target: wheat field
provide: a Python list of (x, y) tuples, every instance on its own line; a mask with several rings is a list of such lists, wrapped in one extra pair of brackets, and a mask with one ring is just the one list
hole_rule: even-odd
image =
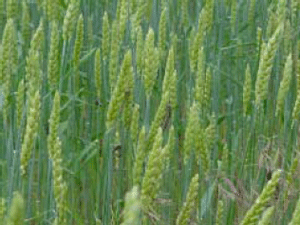
[(111, 225), (190, 224), (293, 225), (300, 224), (300, 176), (298, 163), (300, 155), (300, 72), (299, 49), (300, 1), (294, 0), (114, 0), (0, 0), (0, 225), (63, 225), (80, 224)]

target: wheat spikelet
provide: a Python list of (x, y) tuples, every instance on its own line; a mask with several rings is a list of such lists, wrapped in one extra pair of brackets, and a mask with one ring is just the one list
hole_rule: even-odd
[(147, 97), (148, 99), (151, 95), (154, 84), (156, 80), (156, 75), (158, 67), (158, 63), (157, 54), (156, 50), (154, 46), (154, 32), (152, 28), (150, 28), (147, 35), (146, 40), (144, 58), (145, 56), (144, 75), (144, 84)]
[(17, 126), (20, 127), (23, 114), (24, 107), (25, 95), (25, 87), (24, 80), (21, 80), (18, 86), (17, 97)]
[(228, 166), (229, 158), (228, 160), (228, 156), (229, 152), (228, 147), (226, 142), (223, 147), (222, 156), (222, 168), (221, 168), (224, 173), (226, 174), (226, 173)]
[(259, 217), (266, 206), (266, 205), (273, 196), (281, 174), (281, 170), (277, 170), (272, 174), (272, 178), (268, 182), (264, 188), (262, 192), (256, 200), (255, 202), (252, 206), (247, 212), (242, 222), (241, 221), (241, 225), (246, 225), (253, 224), (257, 223)]
[(284, 41), (283, 56), (284, 59), (285, 61), (289, 54), (292, 50), (293, 42), (292, 44), (293, 31), (289, 20), (285, 20), (284, 24), (283, 41)]
[(182, 0), (181, 3), (181, 19), (183, 26), (183, 27), (187, 27), (189, 23), (188, 13), (189, 15), (188, 9), (189, 1), (187, 0)]
[(71, 1), (68, 6), (65, 17), (64, 16), (63, 27), (63, 38), (64, 40), (68, 40), (70, 39), (75, 28), (76, 22), (77, 17), (79, 12), (79, 1), (77, 0), (71, 0)]
[(276, 12), (277, 11), (274, 11), (273, 7), (269, 7), (268, 10), (268, 15), (269, 19), (268, 17), (267, 33), (267, 37), (270, 38), (271, 38), (271, 37), (276, 29), (278, 25), (278, 18)]
[(136, 145), (138, 136), (139, 128), (140, 113), (139, 112), (140, 107), (139, 104), (135, 104), (133, 110), (131, 121), (131, 125), (130, 130), (131, 134), (131, 138), (134, 146)]
[(257, 57), (259, 57), (260, 52), (264, 52), (262, 50), (262, 31), (261, 27), (258, 27), (257, 30), (257, 38), (256, 49)]
[(106, 124), (108, 128), (111, 128), (118, 114), (118, 110), (119, 110), (122, 103), (125, 98), (125, 93), (127, 89), (132, 87), (132, 80), (127, 80), (131, 75), (132, 77), (132, 67), (131, 62), (132, 58), (131, 53), (130, 51), (126, 51), (128, 52), (126, 53), (123, 61), (120, 75), (118, 79), (117, 84), (113, 92), (111, 100), (108, 108)]
[(145, 7), (144, 5), (145, 9), (145, 11), (144, 14), (145, 12), (145, 17), (147, 21), (150, 21), (151, 17), (152, 9), (153, 1), (151, 0), (146, 0), (144, 1)]
[(170, 160), (171, 156), (175, 149), (175, 142), (176, 138), (175, 137), (175, 132), (174, 127), (175, 126), (171, 125), (169, 132), (168, 142), (164, 149), (165, 155), (165, 168), (168, 168), (170, 164)]
[(255, 85), (255, 103), (258, 108), (264, 99), (265, 100), (267, 96), (268, 87), (268, 81), (271, 73), (273, 58), (274, 60), (275, 54), (277, 49), (282, 26), (279, 26), (276, 31), (273, 35), (271, 39), (269, 40), (268, 44), (265, 48), (261, 53), (262, 55), (260, 59), (259, 67), (257, 75), (257, 79)]
[(133, 23), (132, 21), (133, 27), (133, 35), (135, 34), (137, 30), (141, 23), (142, 19), (145, 14), (146, 6), (146, 4), (144, 0), (138, 0), (136, 13), (134, 14), (133, 19)]
[(4, 81), (11, 78), (13, 71), (14, 73), (14, 68), (16, 67), (18, 58), (17, 54), (17, 50), (14, 23), (12, 19), (9, 19), (6, 24), (3, 32), (2, 43), (2, 69), (3, 75), (2, 80)]
[(105, 11), (103, 16), (102, 23), (102, 33), (101, 46), (103, 58), (104, 60), (108, 59), (109, 55), (110, 47), (110, 27), (107, 12)]
[(120, 44), (123, 40), (125, 35), (126, 27), (128, 16), (128, 1), (126, 0), (120, 0), (118, 3), (118, 7), (120, 4), (120, 13), (118, 21), (119, 27), (119, 31), (118, 36), (119, 36), (118, 40)]
[(292, 23), (295, 24), (297, 19), (297, 10), (299, 9), (299, 5), (300, 5), (298, 1), (299, 0), (292, 0), (291, 3), (292, 20)]
[(245, 77), (243, 89), (243, 105), (244, 117), (247, 114), (251, 98), (252, 81), (251, 80), (250, 66), (248, 63), (247, 66), (245, 73)]
[(18, 1), (16, 0), (7, 0), (6, 3), (7, 18), (10, 19), (15, 19), (15, 18), (17, 15), (18, 10), (19, 12), (18, 7)]
[(159, 36), (158, 40), (159, 40), (158, 46), (159, 50), (159, 58), (161, 63), (162, 63), (165, 57), (166, 53), (166, 30), (167, 22), (166, 13), (166, 9), (165, 7), (162, 11), (160, 18), (159, 25)]
[(175, 59), (173, 46), (172, 46), (169, 51), (169, 53), (166, 66), (164, 79), (163, 82), (163, 90), (162, 88), (163, 93), (167, 91), (169, 92), (170, 102), (172, 107), (175, 108), (176, 106), (176, 94), (177, 88), (176, 90), (177, 78), (177, 73), (175, 70), (175, 63), (174, 59)]
[(9, 213), (9, 216), (7, 220), (8, 224), (9, 225), (19, 225), (24, 224), (25, 207), (25, 203), (23, 198), (21, 194), (20, 193), (16, 191), (17, 192), (14, 192), (12, 201)]
[(139, 193), (138, 186), (134, 186), (131, 191), (126, 194), (125, 201), (125, 205), (123, 213), (123, 223), (122, 221), (121, 225), (138, 225), (139, 223), (139, 216), (141, 205), (140, 206)]
[(54, 97), (52, 109), (49, 122), (49, 128), (50, 126), (47, 142), (49, 155), (52, 162), (53, 185), (54, 189), (54, 195), (56, 202), (56, 207), (58, 212), (58, 216), (55, 220), (55, 224), (66, 224), (66, 217), (65, 217), (67, 205), (66, 204), (66, 184), (63, 178), (62, 162), (61, 149), (61, 143), (58, 137), (58, 131), (60, 119), (60, 97), (58, 92), (56, 92)]
[(22, 34), (24, 46), (27, 48), (30, 42), (31, 36), (30, 18), (30, 14), (28, 6), (25, 0), (24, 2), (23, 0), (22, 5)]
[[(123, 118), (124, 124), (127, 129), (130, 129), (132, 114), (133, 97), (134, 79), (133, 70), (131, 64), (130, 66), (126, 73), (126, 77), (125, 79), (126, 83), (125, 90), (124, 103)], [(130, 64), (132, 60), (131, 52), (127, 51), (129, 52), (125, 54), (129, 54), (130, 60)], [(125, 56), (126, 58), (126, 55)]]
[(298, 161), (299, 163), (298, 157), (295, 157), (289, 169), (290, 170), (286, 172), (286, 181), (287, 187), (284, 192), (283, 197), (283, 199), (288, 199), (291, 185), (293, 184), (293, 177), (298, 166)]
[(42, 19), (41, 18), (39, 25), (34, 34), (30, 43), (30, 49), (28, 54), (26, 58), (26, 68), (25, 66), (26, 73), (25, 77), (27, 92), (30, 95), (29, 100), (32, 99), (35, 93), (39, 88), (40, 83), (41, 79), (40, 74), (41, 76), (40, 69), (39, 56), (39, 52), (42, 48), (44, 39), (44, 27)]
[(277, 13), (276, 11), (277, 17), (278, 22), (285, 21), (286, 17), (286, 1), (284, 0), (278, 0)]
[(196, 77), (196, 82), (194, 92), (194, 98), (200, 109), (201, 108), (203, 107), (204, 99), (203, 97), (204, 93), (205, 84), (205, 80), (203, 72), (203, 47), (201, 47), (198, 54), (198, 62)]
[(3, 104), (3, 116), (5, 120), (7, 118), (10, 105), (9, 99), (11, 88), (12, 81), (13, 77), (12, 76), (16, 69), (18, 59), (17, 50), (17, 46), (15, 36), (15, 32), (14, 23), (12, 19), (9, 19), (6, 24), (4, 30), (2, 42), (2, 58), (1, 63), (2, 71), (1, 76), (0, 78), (4, 85), (3, 86), (4, 103)]
[(186, 198), (186, 200), (180, 211), (180, 212), (176, 220), (176, 225), (185, 225), (189, 224), (189, 220), (191, 216), (191, 214), (195, 208), (197, 201), (198, 192), (199, 184), (199, 176), (197, 173), (192, 179), (190, 183), (190, 184)]
[(58, 26), (56, 22), (54, 20), (51, 25), (51, 34), (50, 49), (48, 63), (48, 80), (50, 85), (52, 89), (55, 89), (56, 88), (59, 74), (59, 61), (58, 63), (59, 57), (59, 39)]
[[(204, 7), (200, 13), (199, 18), (198, 24), (199, 24), (197, 33), (196, 33), (191, 45), (190, 46), (190, 67), (192, 72), (195, 72), (197, 68), (197, 64), (199, 57), (199, 50), (200, 50), (203, 43), (205, 23), (203, 21), (205, 20), (206, 12), (206, 8)], [(195, 35), (191, 34), (191, 38), (192, 37)]]
[(141, 181), (141, 177), (143, 169), (143, 165), (146, 154), (146, 146), (145, 131), (145, 127), (143, 126), (140, 132), (139, 136), (138, 143), (135, 160), (133, 170), (133, 184), (136, 185), (140, 185)]
[(192, 103), (194, 104), (190, 107), (189, 116), (186, 128), (184, 142), (183, 148), (184, 152), (184, 162), (187, 163), (187, 162), (190, 157), (190, 155), (195, 143), (197, 134), (197, 126), (199, 125), (198, 116), (198, 111), (196, 103)]
[(121, 1), (117, 1), (116, 10), (116, 19), (118, 22), (119, 25), (121, 14), (121, 8), (124, 1), (125, 0), (119, 0)]
[(59, 8), (59, 4), (60, 4), (59, 0), (45, 0), (47, 1), (46, 3), (46, 7), (48, 19), (52, 22), (55, 21), (59, 21), (60, 17), (59, 12), (60, 12)]
[(263, 215), (258, 224), (259, 225), (267, 225), (271, 224), (273, 213), (274, 215), (274, 208), (275, 210), (274, 206), (272, 206), (265, 210), (264, 214), (263, 212)]
[[(6, 203), (5, 199), (4, 198), (0, 198), (0, 220), (3, 221), (4, 221), (4, 217), (6, 209), (5, 203)], [(2, 224), (1, 222), (0, 224)]]
[(213, 146), (215, 141), (216, 131), (216, 125), (217, 123), (214, 112), (211, 117), (209, 126), (206, 128), (204, 133), (206, 138), (205, 137), (206, 148), (207, 148), (209, 152)]
[(42, 19), (41, 18), (39, 25), (34, 34), (31, 40), (30, 45), (30, 51), (37, 51), (42, 49), (44, 38), (44, 24)]
[(289, 187), (292, 184), (293, 180), (292, 178), (296, 171), (298, 164), (299, 161), (297, 157), (295, 157), (293, 161), (287, 174), (286, 175), (286, 180)]
[(118, 54), (119, 50), (118, 37), (118, 27), (117, 20), (113, 21), (113, 22), (111, 30), (112, 30), (111, 34), (112, 36), (111, 43), (111, 47), (109, 65), (109, 76), (110, 86), (112, 90), (113, 90), (116, 84), (117, 77), (118, 63)]
[(25, 75), (26, 81), (26, 93), (29, 99), (33, 98), (34, 95), (37, 90), (39, 90), (40, 80), (41, 80), (40, 73), (39, 55), (38, 51), (29, 50), (29, 54), (26, 59), (26, 68), (25, 66), (26, 73), (26, 77)]
[(158, 128), (153, 145), (153, 147), (150, 153), (149, 154), (149, 158), (146, 171), (143, 179), (141, 193), (141, 199), (143, 204), (146, 208), (150, 207), (156, 197), (157, 194), (160, 187), (162, 171), (163, 167), (163, 162), (164, 158), (162, 156), (161, 146), (162, 144), (162, 129)]
[(174, 50), (172, 46), (169, 51), (165, 72), (163, 83), (163, 87), (162, 90), (163, 92), (171, 90), (170, 89), (170, 83), (172, 76), (174, 72), (175, 67), (174, 54)]
[(211, 100), (211, 92), (212, 92), (211, 88), (212, 84), (211, 85), (212, 81), (212, 73), (210, 68), (208, 68), (206, 72), (204, 87), (203, 96), (203, 104), (202, 109), (205, 110), (209, 110), (209, 108)]
[(169, 100), (169, 92), (167, 91), (168, 92), (164, 92), (159, 106), (155, 115), (154, 120), (151, 124), (151, 125), (148, 137), (148, 149), (151, 149), (153, 142), (155, 138), (156, 133), (165, 115), (165, 112), (166, 106)]
[(5, 9), (4, 4), (4, 0), (0, 0), (0, 26), (3, 27), (4, 27), (5, 16), (5, 12), (4, 7)]
[(40, 112), (40, 96), (39, 91), (36, 91), (36, 92), (33, 98), (30, 102), (28, 115), (28, 119), (25, 131), (25, 133), (22, 145), (21, 157), (20, 162), (21, 160), (21, 171), (22, 175), (25, 175), (26, 173), (28, 162), (31, 156), (32, 149), (34, 146), (35, 137), (36, 137), (39, 125), (38, 120)]
[(83, 20), (82, 14), (81, 13), (77, 22), (76, 37), (74, 46), (73, 57), (73, 64), (75, 72), (75, 90), (79, 90), (80, 84), (80, 77), (79, 72), (80, 74), (79, 67), (79, 63), (81, 50), (83, 42), (83, 33), (84, 29)]
[(48, 149), (50, 158), (53, 159), (55, 154), (55, 148), (54, 150), (55, 143), (57, 139), (58, 135), (58, 128), (60, 120), (60, 97), (58, 92), (56, 91), (53, 101), (53, 104), (51, 113), (49, 121), (49, 134), (47, 140)]
[(56, 201), (56, 207), (58, 215), (55, 219), (54, 224), (67, 224), (66, 211), (67, 213), (67, 187), (66, 183), (63, 178), (62, 158), (61, 153), (61, 143), (58, 137), (57, 138), (53, 147), (53, 152), (54, 154), (52, 160), (52, 169), (53, 181), (54, 197)]
[[(205, 20), (205, 29), (207, 32), (211, 32), (210, 31), (212, 27), (213, 22), (214, 6), (214, 0), (207, 0), (205, 6), (206, 9), (205, 13), (206, 11)], [(233, 2), (235, 2), (234, 0)]]
[(136, 60), (137, 72), (140, 77), (141, 77), (143, 71), (144, 65), (144, 42), (142, 30), (141, 26), (140, 25), (137, 29), (136, 34), (137, 32), (136, 45)]
[(280, 81), (280, 86), (278, 92), (277, 99), (276, 112), (276, 116), (277, 116), (283, 111), (284, 107), (284, 102), (287, 94), (289, 90), (291, 80), (292, 76), (292, 55), (290, 54), (287, 59), (285, 64), (283, 76), (281, 83)]
[(201, 126), (197, 126), (196, 129), (197, 137), (195, 145), (195, 151), (197, 159), (197, 163), (200, 164), (205, 175), (205, 177), (208, 173), (210, 168), (210, 157), (205, 141), (205, 134), (202, 127)]
[(300, 223), (300, 197), (297, 202), (295, 210), (294, 210), (292, 218), (289, 224), (290, 225), (296, 225)]
[[(197, 34), (194, 26), (193, 28), (192, 26), (188, 40), (189, 41), (188, 45), (189, 43), (189, 58), (191, 61), (192, 57), (195, 61), (195, 52), (193, 46), (194, 48), (194, 43), (196, 39), (196, 34)], [(198, 62), (193, 61), (195, 62), (190, 62), (190, 66), (191, 70), (194, 69), (195, 69), (196, 65), (193, 65)], [(198, 48), (201, 49), (201, 47)]]
[[(176, 53), (178, 49), (178, 37), (176, 33), (174, 32), (172, 32), (170, 36), (171, 36), (171, 43), (173, 47), (174, 51), (174, 53)], [(174, 58), (175, 57), (174, 59), (176, 63), (176, 54), (174, 54)]]
[(174, 110), (177, 105), (177, 79), (178, 81), (177, 77), (177, 73), (175, 69), (170, 79), (169, 91), (170, 97), (170, 104)]
[(138, 5), (138, 0), (133, 0), (129, 1), (130, 3), (130, 10), (131, 14), (134, 12), (136, 12)]
[(76, 37), (74, 46), (73, 59), (74, 66), (76, 69), (77, 70), (79, 65), (80, 55), (81, 50), (83, 42), (83, 28), (84, 30), (83, 17), (81, 13), (77, 22)]
[(216, 225), (221, 225), (223, 224), (222, 220), (223, 222), (223, 215), (224, 207), (224, 203), (221, 199), (220, 201), (219, 199), (217, 207), (217, 212)]
[[(297, 71), (297, 95), (295, 103), (293, 110), (292, 116), (293, 120), (298, 120), (299, 115), (300, 111), (300, 72), (298, 68)], [(300, 60), (297, 60), (299, 66)]]

